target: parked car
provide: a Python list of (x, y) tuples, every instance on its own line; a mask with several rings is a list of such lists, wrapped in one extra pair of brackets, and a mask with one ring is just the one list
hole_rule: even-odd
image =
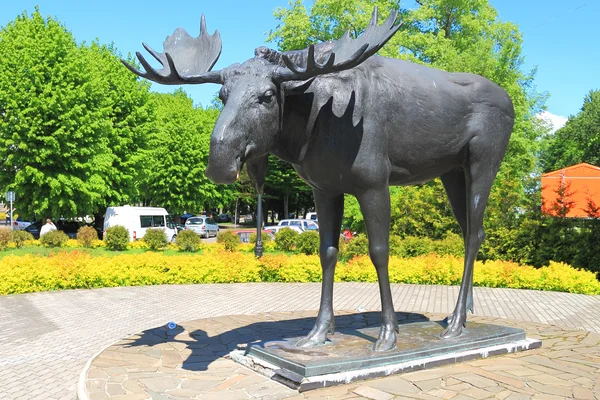
[(285, 229), (291, 229), (299, 233), (305, 232), (304, 231), (304, 230), (298, 226), (293, 225), (291, 226), (270, 226), (264, 227), (264, 230), (271, 233), (272, 235), (276, 235), (280, 230)]
[(27, 232), (28, 232), (32, 235), (34, 239), (39, 239), (40, 237), (40, 232), (42, 225), (43, 227), (43, 222), (39, 221), (38, 222), (34, 222), (32, 223), (23, 230)]
[(230, 222), (232, 218), (231, 217), (229, 214), (220, 214), (215, 218), (217, 222)]
[(318, 231), (318, 225), (315, 221), (304, 219), (286, 219), (279, 221), (278, 226), (296, 226), (300, 227), (303, 231), (307, 230), (311, 230)]
[[(58, 230), (65, 232), (70, 239), (76, 239), (77, 235), (77, 232), (82, 225), (76, 221), (68, 221), (60, 220), (54, 223)], [(23, 230), (28, 232), (36, 239), (40, 239), (40, 235), (41, 227), (45, 224), (45, 220), (32, 223)]]
[(13, 229), (18, 230), (23, 230), (32, 224), (32, 222), (27, 220), (22, 219), (20, 216), (19, 217), (13, 220)]
[(55, 223), (58, 230), (65, 232), (70, 239), (76, 239), (77, 237), (77, 232), (81, 226), (80, 222), (74, 221), (70, 221), (60, 220)]
[(316, 221), (314, 222), (318, 221), (318, 217), (316, 212), (308, 212), (306, 215), (306, 219), (309, 220)]
[[(241, 229), (239, 230), (234, 230), (234, 233), (237, 234), (240, 239), (241, 243), (249, 243), (250, 241), (250, 236), (257, 233), (257, 229)], [(272, 240), (274, 237), (273, 233), (265, 229), (261, 231), (263, 236), (267, 236), (268, 235)]]
[(174, 242), (177, 235), (177, 229), (166, 209), (158, 207), (142, 207), (121, 206), (117, 207), (108, 207), (105, 214), (103, 235), (109, 227), (117, 225), (123, 226), (128, 230), (131, 241), (143, 238), (148, 228), (162, 228), (165, 232), (168, 241)]
[(185, 225), (185, 229), (193, 231), (202, 237), (208, 238), (212, 235), (213, 236), (217, 236), (219, 232), (219, 228), (216, 222), (212, 218), (205, 216), (195, 216), (187, 219)]

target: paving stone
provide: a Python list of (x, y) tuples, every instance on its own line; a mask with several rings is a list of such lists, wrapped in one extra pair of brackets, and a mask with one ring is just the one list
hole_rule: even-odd
[(155, 392), (164, 392), (169, 390), (173, 390), (178, 387), (182, 380), (171, 376), (163, 376), (165, 377), (147, 378), (140, 379), (140, 383), (145, 387)]
[(470, 389), (469, 389), (462, 392), (462, 394), (463, 394), (476, 399), (484, 399), (492, 397), (496, 396), (495, 395), (495, 394), (483, 389), (480, 389), (475, 387)]
[(565, 397), (572, 397), (572, 389), (569, 387), (563, 387), (552, 385), (537, 383), (539, 382), (529, 381), (528, 386), (532, 388), (537, 392), (544, 394), (557, 395)]
[(452, 391), (444, 389), (437, 389), (429, 391), (426, 394), (444, 399), (450, 399), (456, 396), (457, 396), (457, 392)]
[(432, 390), (442, 388), (442, 380), (438, 378), (439, 379), (434, 379), (418, 381), (413, 383), (422, 391), (425, 392)]
[(478, 388), (483, 388), (491, 386), (496, 386), (497, 383), (490, 379), (484, 377), (480, 375), (473, 373), (468, 373), (466, 374), (462, 374), (454, 376), (457, 379), (470, 384)]
[(532, 396), (532, 400), (564, 400), (564, 397), (546, 394), (536, 394)]
[(353, 392), (368, 399), (377, 400), (388, 400), (394, 398), (394, 396), (386, 392), (367, 386), (361, 386), (354, 389)]
[(395, 376), (374, 380), (368, 382), (368, 386), (376, 388), (392, 394), (399, 395), (403, 395), (420, 392), (420, 389), (414, 384), (409, 381), (404, 379), (400, 376)]
[(588, 388), (577, 386), (576, 386), (572, 388), (573, 393), (573, 397), (576, 399), (589, 400), (593, 400), (594, 398), (594, 394), (592, 390)]
[(125, 394), (126, 394), (126, 392), (124, 388), (121, 384), (110, 384), (110, 382), (107, 386), (107, 391), (110, 396)]

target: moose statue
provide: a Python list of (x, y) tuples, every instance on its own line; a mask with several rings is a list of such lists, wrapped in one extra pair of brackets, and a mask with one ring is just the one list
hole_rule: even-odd
[(483, 216), (493, 182), (505, 153), (514, 122), (514, 108), (506, 91), (484, 77), (466, 73), (450, 73), (401, 60), (374, 55), (399, 29), (396, 10), (379, 26), (376, 7), (369, 25), (361, 35), (353, 40), (348, 31), (340, 40), (311, 45), (305, 50), (281, 52), (262, 47), (256, 49), (254, 58), (218, 71), (211, 70), (220, 55), (222, 46), (219, 33), (208, 34), (203, 14), (200, 35), (194, 39), (180, 27), (164, 41), (164, 53), (158, 53), (145, 44), (145, 49), (162, 65), (162, 69), (154, 69), (138, 51), (137, 56), (145, 72), (122, 60), (126, 67), (139, 76), (163, 84), (191, 84), (214, 83), (222, 85), (219, 94), (224, 106), (212, 133), (206, 176), (216, 183), (233, 183), (244, 164), (260, 193), (263, 187), (269, 153), (291, 164), (299, 175), (312, 187), (319, 221), (320, 255), (323, 276), (320, 307), (314, 328), (296, 344), (301, 348), (326, 343), (328, 331), (334, 333), (333, 292), (334, 272), (337, 260), (345, 193), (356, 196), (363, 214), (369, 241), (369, 254), (377, 272), (381, 299), (382, 323), (373, 351), (390, 351), (396, 344), (398, 324), (392, 301), (388, 272), (390, 213), (389, 186), (419, 184), (440, 177), (463, 235), (465, 247), (464, 270), (455, 310), (446, 318), (441, 339), (459, 337), (466, 325), (467, 311), (473, 311), (473, 272), (475, 257), (484, 238)]

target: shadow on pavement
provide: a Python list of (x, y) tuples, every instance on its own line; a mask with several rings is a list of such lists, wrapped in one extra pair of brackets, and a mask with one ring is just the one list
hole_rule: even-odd
[[(140, 337), (129, 342), (123, 347), (148, 346), (155, 346), (160, 344), (177, 343), (185, 344), (187, 349), (191, 350), (191, 354), (183, 361), (182, 368), (186, 370), (197, 371), (205, 371), (211, 363), (223, 357), (241, 345), (256, 341), (275, 340), (306, 335), (313, 328), (316, 317), (309, 317), (287, 320), (258, 322), (234, 328), (210, 337), (205, 330), (197, 329), (187, 333), (184, 328), (178, 325), (174, 329), (170, 329), (166, 326), (159, 327), (140, 332)], [(335, 317), (336, 329), (345, 329), (347, 334), (355, 334), (362, 337), (358, 329), (367, 327), (378, 326), (380, 322), (380, 312), (366, 312), (364, 313), (347, 314)], [(429, 319), (422, 314), (397, 312), (397, 317), (399, 325), (425, 321)], [(241, 316), (247, 318), (252, 316)]]

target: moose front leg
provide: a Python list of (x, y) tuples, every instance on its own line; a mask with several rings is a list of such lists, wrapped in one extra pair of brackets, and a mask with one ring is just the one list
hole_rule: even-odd
[(310, 347), (326, 343), (328, 332), (334, 333), (335, 327), (335, 323), (333, 309), (333, 288), (335, 267), (337, 262), (340, 236), (340, 231), (343, 212), (344, 200), (343, 194), (334, 196), (327, 195), (315, 189), (313, 190), (319, 223), (320, 247), (320, 259), (323, 273), (322, 282), (322, 289), (320, 307), (315, 325), (308, 335), (297, 342), (297, 347)]
[(382, 324), (378, 339), (373, 347), (373, 351), (385, 351), (393, 349), (396, 345), (396, 333), (398, 329), (398, 324), (392, 300), (388, 271), (389, 257), (390, 200), (388, 186), (382, 189), (372, 189), (362, 194), (358, 198), (365, 223), (369, 242), (369, 254), (377, 272), (381, 299), (382, 319)]

